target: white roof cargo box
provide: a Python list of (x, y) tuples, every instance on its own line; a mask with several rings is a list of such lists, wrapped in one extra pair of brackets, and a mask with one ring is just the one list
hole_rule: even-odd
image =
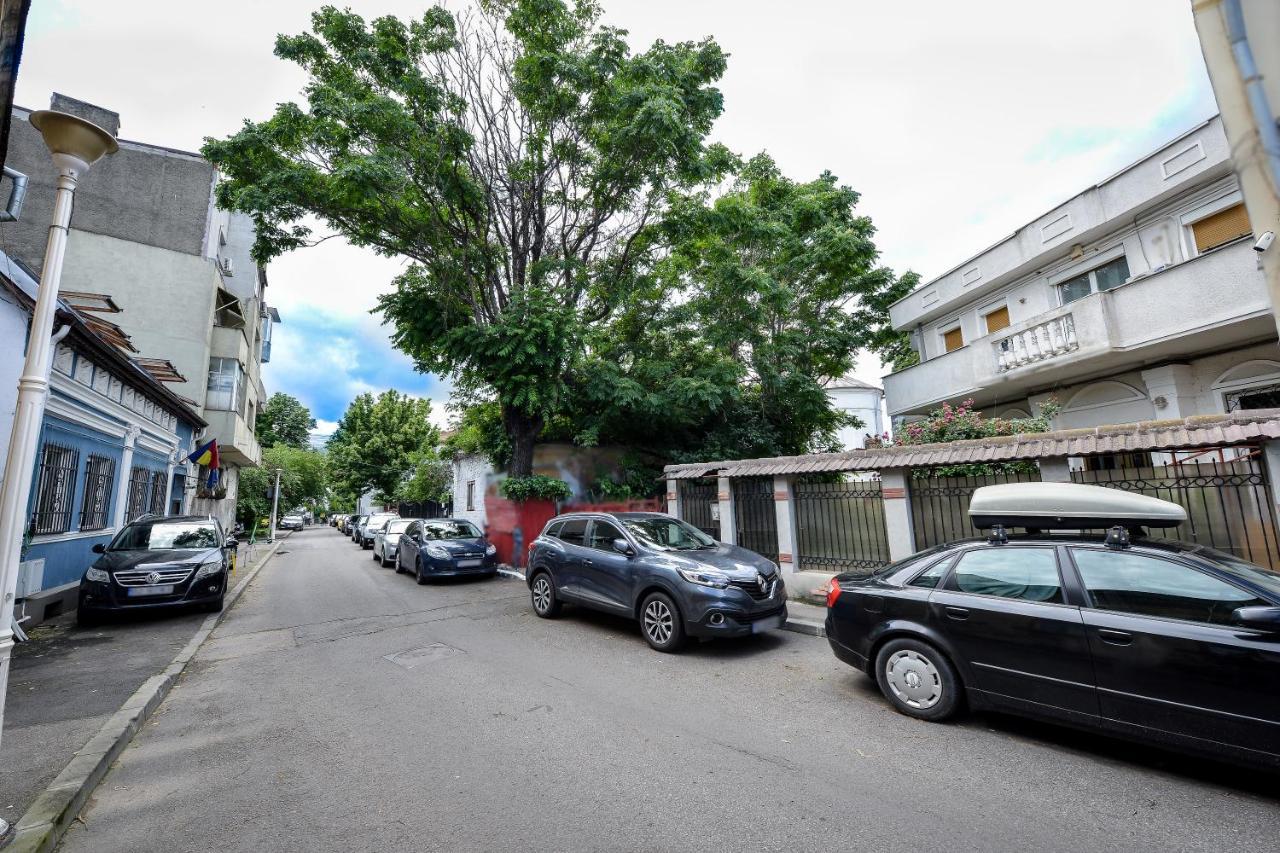
[(1009, 483), (978, 488), (972, 495), (969, 513), (976, 528), (986, 528), (996, 525), (1044, 530), (1055, 529), (1096, 529), (1116, 526), (1164, 528), (1177, 526), (1188, 518), (1185, 509), (1176, 504), (1149, 496), (1100, 486), (1069, 483)]

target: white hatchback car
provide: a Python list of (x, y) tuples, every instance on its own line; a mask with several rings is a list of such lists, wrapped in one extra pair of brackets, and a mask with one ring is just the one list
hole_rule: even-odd
[(395, 518), (375, 534), (373, 545), (373, 558), (380, 561), (381, 568), (395, 566), (400, 536), (415, 519)]

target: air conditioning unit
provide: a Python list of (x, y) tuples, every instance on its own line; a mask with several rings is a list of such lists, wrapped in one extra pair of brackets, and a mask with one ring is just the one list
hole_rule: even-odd
[(229, 277), (234, 275), (234, 268), (233, 259), (227, 257), (220, 259), (220, 267), (222, 274)]

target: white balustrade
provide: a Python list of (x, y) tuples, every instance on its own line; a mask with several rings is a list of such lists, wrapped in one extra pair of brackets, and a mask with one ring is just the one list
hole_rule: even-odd
[(1072, 314), (1066, 314), (993, 341), (993, 345), (998, 374), (1029, 364), (1050, 359), (1077, 349), (1078, 345)]

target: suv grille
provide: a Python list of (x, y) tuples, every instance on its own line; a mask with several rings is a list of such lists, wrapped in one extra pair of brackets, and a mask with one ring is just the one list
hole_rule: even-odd
[[(117, 583), (125, 587), (158, 585), (176, 585), (182, 583), (189, 577), (193, 570), (193, 566), (167, 566), (148, 569), (125, 570), (114, 573), (114, 577)], [(148, 579), (151, 574), (156, 574), (157, 579), (153, 581)]]
[(763, 588), (753, 580), (751, 581), (731, 581), (731, 585), (747, 593), (753, 599), (758, 601), (767, 599), (771, 596), (777, 581), (776, 577), (767, 577)]

